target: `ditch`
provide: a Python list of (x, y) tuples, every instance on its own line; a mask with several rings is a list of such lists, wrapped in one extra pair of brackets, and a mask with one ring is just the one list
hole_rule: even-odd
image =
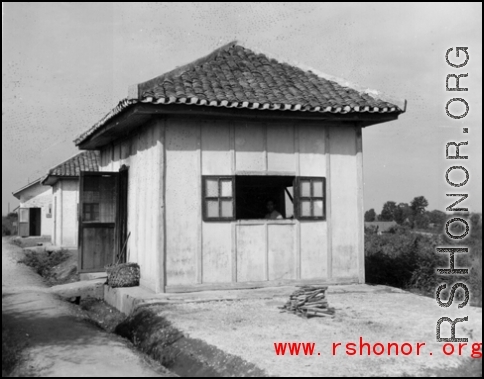
[[(262, 370), (238, 357), (225, 353), (221, 350), (207, 344), (203, 341), (186, 337), (166, 320), (147, 307), (142, 307), (129, 317), (125, 315), (101, 300), (72, 298), (71, 302), (76, 304), (77, 316), (87, 322), (92, 324), (108, 333), (113, 333), (127, 339), (135, 349), (160, 363), (176, 376), (220, 377), (225, 376), (267, 376)], [(26, 250), (20, 262), (30, 266), (50, 286), (67, 283), (80, 280), (75, 267), (77, 261), (77, 251), (73, 250), (46, 251), (42, 252)]]

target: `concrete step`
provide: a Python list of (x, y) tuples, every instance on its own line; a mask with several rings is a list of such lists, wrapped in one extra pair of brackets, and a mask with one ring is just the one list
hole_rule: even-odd
[(105, 272), (98, 272), (94, 273), (80, 273), (80, 280), (82, 281), (98, 279), (107, 279), (107, 273)]
[(106, 279), (104, 278), (102, 279), (96, 279), (76, 282), (59, 285), (51, 287), (50, 290), (53, 293), (63, 298), (67, 299), (78, 298), (85, 299), (89, 298), (102, 299), (104, 298), (104, 284), (106, 283)]

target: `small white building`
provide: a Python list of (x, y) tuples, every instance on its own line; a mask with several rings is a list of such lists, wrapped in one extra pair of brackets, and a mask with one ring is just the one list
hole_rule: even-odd
[[(138, 262), (141, 269), (141, 285), (156, 292), (175, 292), (317, 283), (364, 283), (364, 248), (362, 128), (397, 119), (405, 110), (405, 106), (389, 102), (373, 92), (361, 91), (313, 72), (272, 59), (233, 42), (196, 61), (133, 87), (129, 98), (123, 101), (98, 123), (78, 137), (75, 142), (80, 149), (101, 151), (99, 172), (80, 174), (80, 272), (103, 271), (105, 265), (121, 259)], [(266, 217), (269, 199), (282, 216), (274, 219)]]
[(20, 202), (18, 210), (18, 233), (20, 237), (37, 236), (52, 236), (52, 188), (41, 185), (41, 177), (23, 187), (12, 193)]
[(53, 209), (52, 228), (52, 244), (69, 248), (78, 247), (78, 214), (79, 192), (79, 176), (81, 171), (98, 171), (98, 165), (99, 151), (85, 151), (74, 156), (50, 169), (47, 175), (41, 179), (41, 184), (49, 188), (52, 198)]

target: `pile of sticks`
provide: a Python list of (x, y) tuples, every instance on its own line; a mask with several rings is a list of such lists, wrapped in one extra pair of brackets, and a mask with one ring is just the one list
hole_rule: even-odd
[(328, 287), (326, 286), (321, 286), (313, 285), (311, 286), (302, 286), (290, 295), (290, 299), (284, 306), (280, 308), (282, 311), (294, 313), (299, 316), (305, 317), (314, 316), (333, 317), (334, 313), (334, 308), (330, 308), (325, 293)]

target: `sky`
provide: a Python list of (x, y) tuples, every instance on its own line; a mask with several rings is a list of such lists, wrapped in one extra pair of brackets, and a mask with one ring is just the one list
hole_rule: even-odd
[[(429, 210), (443, 210), (454, 201), (447, 194), (467, 194), (468, 198), (459, 206), (467, 206), (471, 212), (482, 212), (482, 3), (151, 3), (30, 3), (3, 3), (2, 44), (2, 215), (19, 204), (11, 193), (43, 175), (52, 167), (77, 153), (73, 140), (98, 121), (128, 94), (128, 86), (145, 81), (203, 56), (232, 40), (290, 63), (300, 64), (345, 80), (360, 87), (374, 89), (395, 98), (407, 100), (407, 111), (394, 121), (371, 126), (363, 130), (364, 196), (365, 211), (373, 207), (379, 214), (385, 201), (409, 203), (414, 197), (423, 196), (429, 201)], [(468, 47), (469, 60), (463, 68), (450, 68), (445, 59), (447, 50), (459, 46)], [(445, 106), (451, 98), (462, 98), (469, 104), (469, 112), (463, 119), (452, 119), (446, 115)], [(445, 174), (449, 167), (465, 166), (470, 180), (463, 186), (456, 188), (446, 183)], [(446, 142), (469, 142), (460, 149), (461, 155), (468, 155), (468, 160), (448, 160), (445, 155)], [(467, 74), (459, 83), (469, 91), (446, 92), (446, 74)], [(453, 169), (448, 178), (456, 184), (464, 180), (462, 171)], [(451, 114), (460, 115), (466, 110), (458, 100), (449, 107)], [(450, 62), (461, 63), (464, 59), (451, 53)], [(470, 131), (463, 135), (464, 126)]]

